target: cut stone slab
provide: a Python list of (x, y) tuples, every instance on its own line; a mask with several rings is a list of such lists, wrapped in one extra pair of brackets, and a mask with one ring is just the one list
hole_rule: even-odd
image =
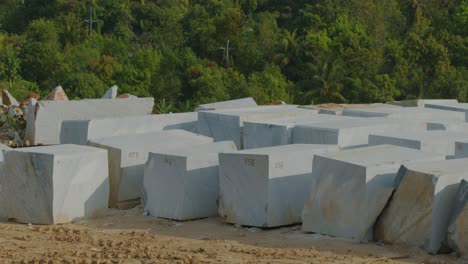
[(415, 131), (425, 130), (425, 126), (415, 125), (406, 126), (406, 122), (401, 122), (380, 118), (359, 118), (355, 119), (346, 119), (334, 121), (329, 121), (318, 123), (303, 124), (297, 125), (293, 128), (292, 142), (296, 144), (332, 144), (337, 145), (341, 148), (353, 148), (368, 145), (368, 138), (370, 134), (388, 131), (397, 131), (403, 127), (408, 130)]
[(432, 161), (443, 160), (445, 156), (427, 153), (412, 149), (389, 145), (381, 145), (349, 150), (345, 150), (340, 152), (316, 155), (313, 161), (312, 183), (302, 217), (303, 223), (302, 227), (305, 232), (311, 232), (350, 239), (356, 241), (369, 241), (374, 239), (373, 228), (378, 216), (384, 208), (395, 187), (395, 179), (401, 164), (413, 161)]
[(369, 145), (377, 145), (388, 144), (417, 149), (426, 152), (441, 154), (448, 156), (454, 156), (456, 148), (455, 144), (457, 140), (468, 140), (468, 133), (457, 132), (441, 131), (437, 131), (415, 132), (397, 131), (385, 132), (381, 132), (369, 135)]
[(465, 118), (464, 121), (468, 121), (468, 103), (449, 104), (443, 103), (438, 104), (432, 103), (430, 104), (425, 104), (425, 108), (433, 109), (444, 110), (448, 111), (461, 113), (464, 114)]
[(258, 106), (254, 99), (250, 97), (246, 98), (239, 99), (226, 101), (200, 105), (194, 111), (209, 110), (230, 109), (234, 108), (251, 107), (256, 107)]
[(115, 99), (117, 98), (118, 88), (115, 84), (114, 86), (113, 86), (109, 88), (101, 99)]
[(425, 107), (426, 104), (456, 104), (459, 102), (455, 99), (417, 99), (415, 100), (411, 100), (395, 101), (389, 102), (386, 104), (406, 107)]
[(60, 136), (62, 121), (67, 120), (84, 120), (104, 118), (120, 116), (131, 116), (151, 114), (154, 103), (153, 98), (136, 98), (138, 99), (116, 100), (109, 100), (99, 99), (75, 101), (40, 101), (36, 103), (30, 103), (28, 107), (27, 116), (26, 139), (30, 141), (32, 145), (45, 144), (56, 144), (60, 143)]
[(66, 223), (80, 219), (93, 217), (101, 210), (107, 208), (109, 192), (108, 173), (107, 167), (102, 165), (107, 163), (107, 154), (105, 150), (85, 146), (69, 145), (54, 145), (56, 146), (34, 147), (8, 150), (4, 150), (4, 181), (1, 186), (9, 186), (1, 190), (6, 192), (2, 195), (6, 208), (6, 214), (9, 218), (13, 218), (22, 223), (49, 224)]
[(292, 144), (292, 133), (293, 129), (296, 125), (305, 124), (318, 123), (326, 121), (334, 121), (354, 119), (355, 118), (349, 117), (339, 116), (324, 114), (313, 115), (285, 118), (274, 119), (255, 121), (250, 121), (244, 122), (243, 135), (244, 149), (249, 149)]
[(459, 185), (462, 179), (467, 177), (468, 173), (468, 159), (461, 159), (457, 160), (435, 161), (410, 164), (406, 164), (401, 168), (395, 181), (397, 188), (388, 205), (382, 213), (376, 226), (376, 238), (385, 242), (400, 244), (405, 244), (424, 247), (426, 251), (433, 254), (437, 253), (446, 246), (445, 242), (449, 221), (453, 214), (456, 201), (456, 196)]
[(16, 99), (6, 90), (5, 89), (1, 89), (2, 104), (4, 105), (11, 106), (18, 106), (20, 105)]
[(213, 142), (212, 138), (207, 137), (181, 130), (169, 130), (142, 134), (138, 134), (110, 137), (90, 140), (89, 145), (101, 148), (108, 149), (108, 154), (109, 180), (110, 186), (109, 207), (113, 208), (126, 201), (131, 200), (139, 199), (143, 185), (144, 165), (147, 160), (149, 152), (157, 152), (162, 150), (194, 145), (205, 144)]
[(5, 203), (2, 201), (5, 201), (4, 193), (4, 189), (6, 188), (4, 184), (5, 180), (4, 179), (5, 175), (3, 165), (4, 167), (4, 159), (3, 150), (10, 150), (11, 148), (5, 145), (1, 144), (0, 145), (0, 219), (7, 220), (7, 217), (5, 209)]
[(73, 144), (86, 145), (89, 140), (107, 137), (128, 135), (146, 133), (174, 129), (180, 129), (192, 132), (197, 133), (198, 118), (195, 112), (187, 113), (165, 114), (122, 117), (117, 117), (100, 119), (82, 120), (75, 120), (63, 121), (60, 136), (60, 142), (63, 144)]
[(338, 150), (336, 146), (322, 145), (295, 144), (282, 146), (245, 150), (234, 153), (219, 153), (219, 182), (220, 186), (219, 215), (224, 218), (226, 222), (248, 226), (265, 227), (274, 227), (300, 223), (302, 210), (310, 188), (313, 156), (320, 153)]
[(343, 110), (342, 114), (346, 116), (363, 117), (386, 117), (395, 119), (412, 120), (418, 119), (431, 120), (459, 121), (465, 121), (465, 117), (463, 113), (447, 111), (443, 110), (426, 108), (411, 107), (407, 108), (403, 107), (388, 107), (386, 108), (382, 107), (380, 108), (353, 108)]
[(196, 219), (218, 215), (218, 199), (219, 191), (218, 168), (218, 153), (234, 152), (236, 148), (233, 142), (229, 141), (219, 142), (189, 147), (184, 147), (168, 151), (160, 151), (160, 153), (149, 153), (148, 161), (145, 166), (144, 177), (144, 185), (147, 201), (145, 208), (152, 216), (176, 220), (187, 220)]
[(299, 106), (299, 107), (304, 108), (317, 109), (319, 112), (319, 114), (342, 115), (344, 109), (363, 108), (381, 108), (398, 107), (396, 106), (381, 103), (365, 104), (340, 104), (328, 103), (326, 104), (313, 105)]
[(454, 250), (460, 255), (464, 256), (468, 255), (468, 183), (467, 179), (463, 179), (460, 183), (456, 198), (454, 212), (452, 217), (450, 221), (448, 232), (448, 242), (450, 247)]
[(243, 125), (245, 121), (265, 120), (270, 119), (312, 115), (317, 114), (318, 110), (298, 108), (296, 105), (278, 105), (274, 106), (263, 106), (246, 108), (205, 111), (198, 111), (198, 130), (200, 134), (212, 137), (217, 141), (234, 141), (239, 150), (243, 148)]
[(58, 86), (52, 90), (47, 97), (46, 97), (42, 100), (60, 101), (69, 101), (69, 100), (65, 92), (61, 86)]

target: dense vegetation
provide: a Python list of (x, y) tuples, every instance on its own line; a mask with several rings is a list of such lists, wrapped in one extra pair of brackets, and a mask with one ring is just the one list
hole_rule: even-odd
[[(168, 0), (1, 0), (0, 5), (0, 86), (9, 89), (16, 97), (23, 98), (30, 89), (44, 96), (57, 85), (62, 85), (70, 98), (90, 98), (102, 96), (109, 86), (117, 84), (121, 92), (127, 92), (140, 96), (153, 96), (167, 107), (173, 106), (179, 110), (193, 109), (194, 104), (251, 96), (261, 104), (277, 100), (302, 104), (329, 102), (363, 103), (416, 98), (457, 98), (462, 101), (468, 100), (468, 0)], [(91, 32), (89, 25), (90, 12), (93, 18)]]

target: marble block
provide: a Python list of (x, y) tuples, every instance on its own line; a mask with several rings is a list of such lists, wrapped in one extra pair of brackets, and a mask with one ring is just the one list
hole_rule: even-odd
[(276, 106), (264, 106), (245, 108), (219, 110), (207, 111), (202, 111), (198, 112), (198, 119), (199, 123), (198, 130), (200, 134), (213, 137), (215, 141), (234, 141), (236, 145), (239, 149), (243, 149), (243, 125), (245, 121), (266, 120), (276, 118), (312, 115), (317, 114), (318, 110), (299, 108), (294, 105), (280, 105)]
[(162, 131), (164, 130), (179, 129), (197, 133), (197, 113), (193, 112), (188, 113), (165, 114), (155, 115), (149, 115), (122, 117), (117, 117), (101, 119), (83, 120), (74, 120), (62, 122), (62, 127), (60, 137), (61, 144), (75, 144), (86, 145), (89, 140), (107, 137), (128, 135)]
[(415, 120), (419, 119), (430, 120), (436, 120), (455, 121), (459, 122), (461, 121), (465, 121), (465, 117), (463, 113), (447, 111), (443, 110), (435, 109), (412, 107), (389, 107), (385, 108), (383, 107), (381, 108), (352, 108), (343, 110), (342, 114), (346, 116), (363, 117), (385, 117), (397, 119), (408, 120)]
[(449, 223), (448, 234), (448, 240), (449, 246), (459, 254), (464, 256), (468, 255), (468, 179), (461, 180), (454, 207), (454, 212)]
[(234, 143), (230, 141), (223, 141), (214, 143), (188, 147), (182, 147), (177, 149), (166, 151), (159, 151), (159, 153), (150, 153), (147, 161), (145, 165), (144, 178), (144, 185), (147, 201), (145, 208), (150, 215), (158, 217), (176, 220), (187, 220), (203, 218), (217, 215), (218, 211), (218, 198), (219, 192), (218, 169), (218, 153), (232, 152), (236, 150)]
[(233, 108), (252, 107), (256, 107), (258, 106), (254, 99), (250, 97), (246, 98), (231, 100), (199, 105), (194, 111), (210, 110), (229, 109)]
[(13, 218), (22, 223), (43, 224), (50, 224), (65, 223), (85, 218), (90, 218), (96, 215), (99, 211), (107, 208), (109, 192), (108, 174), (107, 161), (107, 154), (105, 150), (85, 146), (71, 145), (54, 145), (56, 146), (34, 147), (8, 150), (4, 150), (4, 171), (2, 196), (8, 218)]
[(109, 207), (112, 208), (123, 202), (140, 198), (143, 183), (144, 165), (147, 160), (149, 152), (155, 152), (163, 150), (187, 146), (211, 143), (214, 139), (181, 130), (170, 130), (166, 131), (152, 132), (148, 133), (118, 136), (90, 140), (89, 145), (101, 148), (108, 149), (108, 159), (110, 191), (109, 202)]
[[(296, 125), (293, 129), (292, 142), (296, 144), (332, 144), (337, 145), (341, 148), (352, 148), (367, 145), (369, 134), (390, 131), (397, 131), (404, 125), (403, 123), (381, 118), (360, 118), (347, 120), (329, 121), (317, 123), (305, 124)], [(407, 129), (419, 131), (419, 129), (415, 127), (407, 127)]]
[(443, 103), (435, 104), (437, 103), (433, 103), (429, 104), (425, 104), (425, 108), (436, 109), (449, 111), (454, 112), (456, 112), (460, 114), (463, 114), (465, 117), (464, 121), (468, 121), (468, 103), (460, 103), (456, 104), (452, 103), (451, 104)]
[(455, 142), (458, 140), (468, 139), (468, 133), (456, 132), (442, 131), (408, 132), (403, 130), (401, 131), (381, 132), (369, 135), (369, 145), (376, 145), (387, 144), (400, 146), (410, 148), (417, 149), (422, 151), (446, 155), (447, 156), (455, 156)]
[(41, 101), (32, 103), (28, 106), (26, 134), (26, 139), (35, 145), (42, 144), (59, 144), (61, 131), (62, 121), (67, 120), (83, 120), (122, 116), (130, 116), (151, 114), (154, 103), (154, 98), (134, 98), (136, 99), (120, 100), (97, 99), (76, 101)]
[(427, 153), (412, 149), (389, 145), (375, 146), (346, 150), (340, 152), (316, 155), (313, 162), (312, 182), (307, 201), (305, 205), (302, 219), (303, 223), (302, 227), (305, 232), (311, 232), (350, 239), (356, 241), (368, 241), (374, 239), (373, 228), (376, 220), (386, 204), (395, 187), (395, 178), (402, 163), (414, 161), (430, 161), (443, 160), (445, 156)]
[(336, 121), (353, 119), (355, 118), (326, 114), (313, 115), (284, 118), (253, 121), (248, 121), (244, 122), (243, 137), (244, 149), (249, 149), (292, 144), (292, 133), (293, 129), (296, 125), (318, 123), (326, 121)]
[(220, 216), (224, 218), (226, 222), (249, 226), (264, 227), (274, 227), (300, 223), (302, 210), (310, 187), (313, 157), (318, 153), (322, 153), (338, 150), (336, 146), (324, 145), (293, 144), (288, 145), (239, 151), (235, 153), (219, 153), (219, 182), (220, 186), (219, 211)]
[(395, 181), (396, 189), (388, 205), (382, 213), (376, 226), (376, 238), (385, 242), (400, 244), (405, 244), (423, 247), (430, 253), (435, 254), (447, 247), (446, 238), (449, 221), (453, 214), (457, 191), (461, 180), (467, 176), (468, 168), (468, 159), (460, 159), (458, 160), (434, 161), (409, 164), (402, 166)]
[(115, 99), (117, 98), (118, 88), (115, 84), (114, 86), (110, 87), (106, 92), (101, 99)]
[(408, 100), (396, 101), (388, 102), (387, 104), (405, 107), (425, 107), (426, 104), (456, 104), (459, 102), (455, 99), (416, 99), (414, 100)]

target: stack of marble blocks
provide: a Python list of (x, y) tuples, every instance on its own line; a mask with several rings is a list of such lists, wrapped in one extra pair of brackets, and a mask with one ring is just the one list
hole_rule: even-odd
[(405, 244), (421, 247), (431, 254), (454, 251), (461, 255), (468, 254), (468, 205), (468, 105), (451, 100), (416, 100), (388, 105), (341, 107), (329, 110), (313, 106), (299, 107), (294, 105), (258, 106), (252, 98), (247, 98), (201, 105), (189, 113), (152, 115), (153, 98), (133, 98), (124, 100), (91, 100), (64, 102), (32, 102), (27, 110), (29, 123), (27, 134), (33, 143), (49, 145), (18, 149), (0, 147), (0, 216), (23, 223), (44, 224), (66, 223), (97, 216), (102, 210), (136, 205), (141, 202), (146, 213), (151, 216), (181, 221), (220, 216), (225, 222), (252, 227), (271, 228), (301, 223), (303, 232), (314, 233), (360, 241), (382, 241), (386, 243)]

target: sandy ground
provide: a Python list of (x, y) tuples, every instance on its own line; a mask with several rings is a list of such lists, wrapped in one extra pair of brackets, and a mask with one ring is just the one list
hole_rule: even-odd
[(178, 222), (144, 216), (141, 207), (128, 210), (109, 210), (98, 218), (71, 224), (48, 226), (27, 225), (12, 223), (0, 223), (0, 263), (332, 263), (347, 264), (361, 263), (366, 264), (397, 263), (424, 263), (428, 264), (451, 263), (468, 263), (468, 260), (459, 258), (452, 254), (448, 255), (429, 256), (418, 248), (371, 244), (362, 244), (314, 234), (306, 234), (300, 231), (300, 226), (294, 226), (265, 230), (254, 228), (246, 228), (223, 223), (219, 218), (211, 218), (185, 222)]

